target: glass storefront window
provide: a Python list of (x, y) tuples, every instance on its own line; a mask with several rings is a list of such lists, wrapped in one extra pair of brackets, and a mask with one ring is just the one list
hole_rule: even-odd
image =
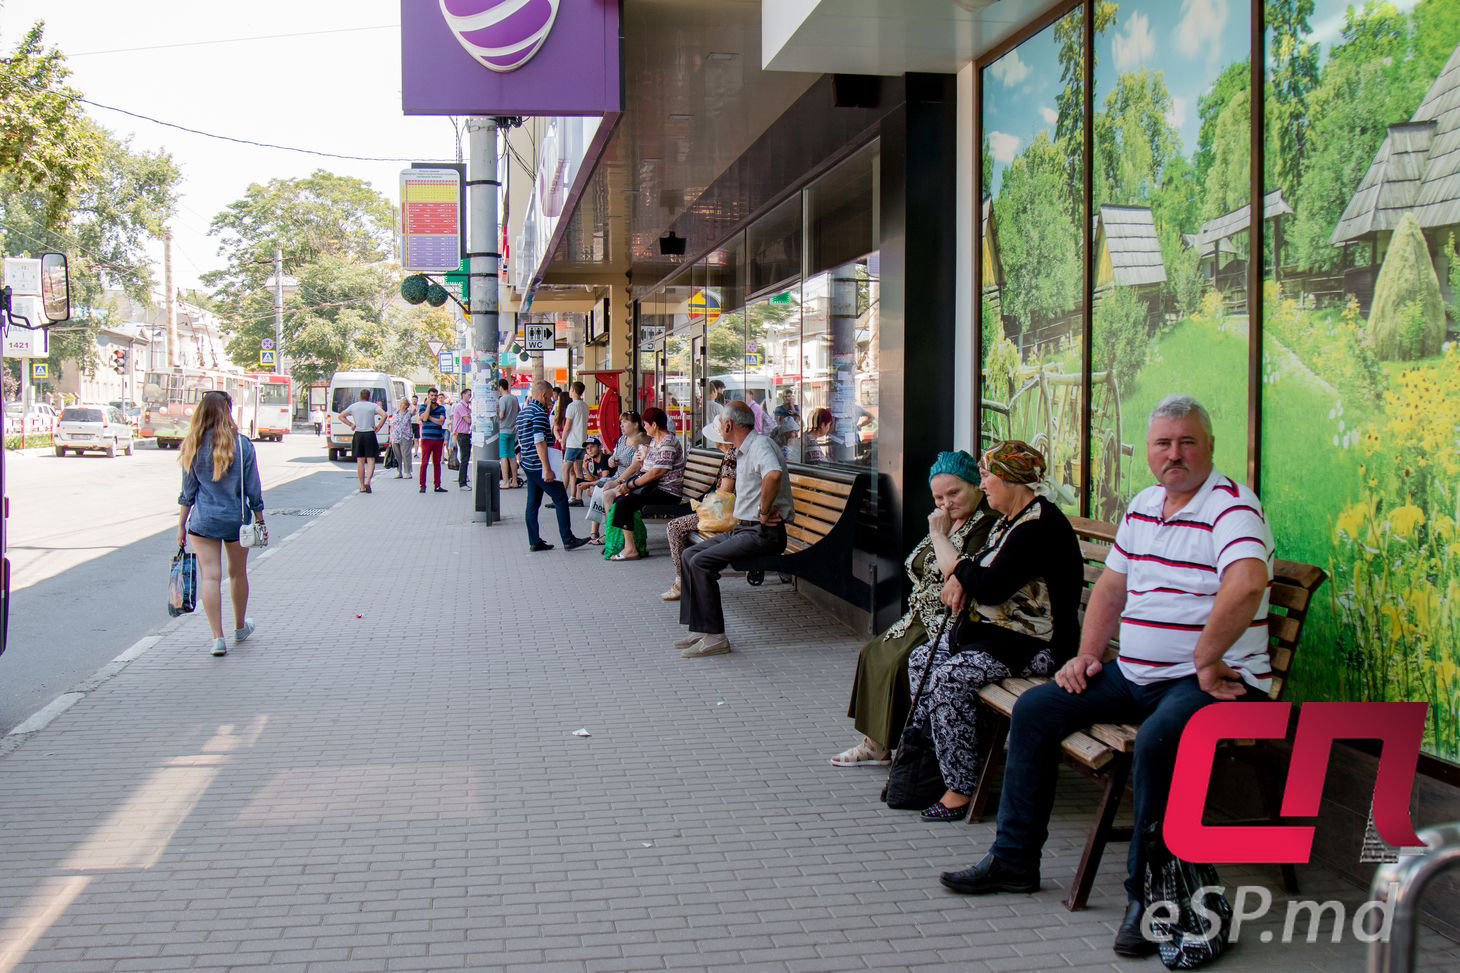
[(752, 294), (758, 294), (795, 280), (802, 274), (802, 201), (799, 193), (777, 206), (750, 226), (747, 232), (747, 247), (749, 266), (749, 289)]
[(716, 419), (724, 403), (745, 396), (746, 340), (746, 317), (744, 303), (746, 284), (745, 237), (739, 234), (724, 246), (711, 252), (706, 258), (706, 364), (705, 421)]
[(690, 350), (691, 341), (689, 332), (683, 331), (666, 336), (664, 343), (665, 372), (664, 377), (664, 397), (662, 405), (669, 417), (674, 433), (693, 439), (691, 427), (692, 413)]
[(757, 430), (772, 436), (789, 460), (800, 461), (800, 389), (803, 369), (801, 350), (801, 286), (796, 284), (753, 301), (746, 309), (747, 327), (745, 385), (745, 398), (756, 415)]

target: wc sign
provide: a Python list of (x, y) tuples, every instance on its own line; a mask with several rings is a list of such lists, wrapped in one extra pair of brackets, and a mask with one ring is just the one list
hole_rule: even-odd
[[(1292, 704), (1272, 702), (1214, 703), (1197, 711), (1185, 727), (1178, 748), (1163, 832), (1168, 849), (1178, 858), (1193, 862), (1303, 864), (1310, 860), (1315, 829), (1312, 825), (1219, 826), (1202, 823), (1217, 746), (1223, 739), (1285, 739)], [(1285, 818), (1311, 818), (1318, 815), (1332, 744), (1339, 739), (1378, 740), (1381, 747), (1373, 800), (1373, 824), (1386, 843), (1400, 848), (1423, 845), (1413, 828), (1410, 806), (1428, 706), (1426, 702), (1309, 702), (1301, 707), (1280, 814)]]

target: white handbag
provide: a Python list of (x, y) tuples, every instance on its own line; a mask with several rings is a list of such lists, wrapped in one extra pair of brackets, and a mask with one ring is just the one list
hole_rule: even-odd
[[(268, 543), (268, 534), (266, 526), (259, 518), (255, 517), (252, 522), (240, 523), (238, 542), (243, 548), (266, 548)], [(246, 520), (246, 507), (243, 468), (243, 438), (240, 433), (239, 438), (238, 458), (240, 481), (240, 499), (241, 521)]]

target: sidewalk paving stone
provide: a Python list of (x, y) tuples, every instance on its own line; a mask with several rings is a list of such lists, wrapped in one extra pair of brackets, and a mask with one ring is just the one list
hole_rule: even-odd
[[(0, 970), (260, 969), (307, 971), (773, 969), (1156, 970), (1160, 963), (1119, 961), (1108, 948), (1122, 907), (1123, 845), (1108, 851), (1088, 912), (1062, 908), (1095, 792), (1076, 776), (1063, 777), (1039, 894), (965, 900), (937, 886), (938, 871), (972, 863), (992, 840), (992, 823), (929, 825), (877, 802), (883, 772), (833, 769), (825, 759), (852, 739), (845, 703), (859, 639), (783, 584), (753, 588), (737, 575), (724, 579), (732, 654), (684, 661), (668, 645), (680, 635), (677, 607), (656, 598), (670, 579), (661, 526), (651, 527), (652, 558), (608, 565), (596, 548), (527, 555), (519, 492), (504, 493), (508, 520), (489, 528), (473, 521), (468, 493), (424, 494), (386, 474), (286, 543), (253, 559), (251, 609), (259, 633), (221, 659), (209, 657), (202, 613), (165, 625), (157, 645), (94, 687), (49, 726), (0, 749)], [(1346, 941), (1277, 945), (1244, 938), (1219, 969), (1362, 971), (1365, 947)], [(1313, 866), (1301, 877), (1352, 906), (1364, 896)], [(1456, 945), (1427, 934), (1425, 960), (1460, 968)], [(1223, 879), (1273, 884), (1268, 870), (1231, 868)], [(556, 542), (551, 512), (543, 511), (544, 536)], [(1281, 929), (1281, 915), (1250, 928)], [(159, 615), (166, 568), (158, 566)]]

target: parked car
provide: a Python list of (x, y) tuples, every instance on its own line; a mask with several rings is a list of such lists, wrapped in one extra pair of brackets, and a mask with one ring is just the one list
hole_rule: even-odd
[(69, 450), (79, 454), (89, 451), (101, 451), (114, 458), (120, 450), (131, 456), (133, 452), (133, 431), (119, 409), (105, 404), (68, 405), (60, 415), (53, 444), (56, 456), (64, 457)]
[[(56, 410), (44, 403), (33, 403), (28, 411), (24, 412), (24, 432), (28, 435), (48, 435), (54, 432), (57, 420)], [(7, 434), (21, 432), (22, 410), (22, 403), (13, 402), (5, 404), (5, 427)]]

